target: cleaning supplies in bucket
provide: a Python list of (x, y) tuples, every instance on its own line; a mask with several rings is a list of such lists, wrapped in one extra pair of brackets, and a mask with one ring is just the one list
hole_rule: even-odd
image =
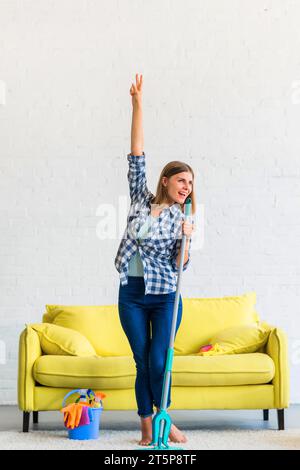
[[(68, 435), (70, 439), (77, 439), (81, 440), (96, 439), (99, 437), (99, 432), (100, 416), (103, 408), (102, 404), (102, 400), (106, 395), (101, 392), (94, 392), (90, 389), (77, 389), (70, 392), (64, 397), (62, 410), (60, 410), (64, 415), (64, 422), (65, 426), (68, 430)], [(80, 395), (79, 396), (74, 403), (72, 403), (66, 406), (66, 401), (69, 396), (76, 393)]]

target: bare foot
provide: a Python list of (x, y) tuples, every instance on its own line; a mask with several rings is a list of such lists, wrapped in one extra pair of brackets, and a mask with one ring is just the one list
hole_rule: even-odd
[(141, 425), (142, 439), (139, 441), (139, 445), (146, 446), (147, 446), (151, 443), (152, 439), (152, 417), (150, 416), (146, 418), (141, 418)]
[(185, 435), (173, 424), (172, 423), (169, 437), (170, 441), (178, 443), (183, 443), (187, 442), (187, 439)]
[[(185, 435), (173, 424), (172, 423), (169, 436), (169, 440), (173, 442), (179, 443), (179, 442), (183, 443), (187, 442), (187, 439)], [(156, 407), (157, 411), (158, 412), (159, 412), (159, 408)]]

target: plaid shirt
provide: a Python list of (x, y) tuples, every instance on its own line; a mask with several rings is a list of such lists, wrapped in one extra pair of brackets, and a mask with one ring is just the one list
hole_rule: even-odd
[[(176, 291), (178, 273), (179, 269), (176, 264), (176, 259), (180, 249), (182, 236), (182, 221), (184, 217), (180, 204), (176, 203), (162, 210), (159, 216), (150, 226), (147, 237), (139, 239), (138, 234), (140, 228), (144, 223), (151, 212), (151, 201), (155, 196), (148, 190), (145, 171), (145, 152), (142, 156), (126, 155), (129, 163), (128, 177), (131, 203), (129, 213), (127, 217), (127, 225), (115, 258), (115, 266), (120, 275), (120, 280), (122, 287), (128, 284), (128, 262), (138, 249), (144, 268), (145, 294), (163, 294)], [(191, 237), (190, 239), (188, 259), (183, 266), (183, 271), (187, 270), (190, 260)]]

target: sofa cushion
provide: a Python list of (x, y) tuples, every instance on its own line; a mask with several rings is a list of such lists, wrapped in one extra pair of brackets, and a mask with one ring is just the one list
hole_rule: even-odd
[(96, 352), (88, 340), (80, 333), (72, 329), (63, 327), (49, 323), (29, 324), (29, 326), (37, 332), (39, 336), (42, 351), (47, 354), (54, 355), (66, 355), (81, 356), (83, 357), (96, 355)]
[(259, 321), (259, 316), (255, 310), (256, 296), (255, 291), (238, 296), (218, 298), (183, 298), (183, 310), (182, 321), (176, 336), (174, 347), (175, 355), (198, 354), (201, 345), (208, 344), (211, 338), (221, 331), (234, 326), (249, 325), (258, 325)]
[[(134, 361), (132, 357), (92, 357), (50, 356), (45, 355), (37, 359), (34, 365), (33, 372), (34, 378), (39, 384), (51, 387), (80, 388), (90, 388), (102, 390), (134, 388), (135, 384), (136, 370)], [(197, 355), (185, 356), (174, 356), (172, 382), (172, 386), (212, 386), (235, 385), (262, 384), (270, 382), (274, 376), (275, 367), (273, 361), (268, 355), (261, 353), (202, 357)]]
[(212, 348), (207, 351), (205, 346), (200, 348), (199, 355), (206, 356), (224, 354), (232, 354), (251, 353), (260, 350), (266, 343), (269, 336), (270, 330), (265, 329), (261, 326), (241, 325), (243, 326), (235, 326), (224, 330), (216, 334), (209, 342)]
[(87, 338), (94, 348), (98, 356), (128, 356), (132, 355), (130, 346), (126, 336), (122, 328), (119, 317), (117, 305), (91, 306), (76, 306), (54, 305), (46, 305), (46, 312), (43, 317), (43, 322), (48, 322), (65, 327), (74, 329), (81, 333)]
[(275, 366), (273, 361), (267, 354), (259, 353), (252, 353), (248, 354), (222, 355), (217, 356), (203, 357), (197, 355), (183, 356), (178, 356), (174, 358), (174, 363), (172, 384), (179, 386), (224, 386), (262, 384), (269, 383), (273, 378), (275, 374)]
[(101, 390), (105, 388), (108, 389), (119, 389), (134, 388), (136, 369), (133, 358), (128, 356), (110, 357), (104, 357), (96, 356), (87, 358), (66, 356), (50, 356), (45, 355), (37, 359), (34, 365), (33, 372), (34, 379), (40, 384), (52, 387), (81, 388), (89, 388)]

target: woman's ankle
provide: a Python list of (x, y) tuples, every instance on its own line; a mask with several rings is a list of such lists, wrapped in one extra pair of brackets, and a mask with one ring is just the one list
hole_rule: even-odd
[(145, 436), (152, 436), (152, 418), (151, 416), (149, 417), (144, 417), (146, 418), (141, 417), (141, 427), (142, 435)]

